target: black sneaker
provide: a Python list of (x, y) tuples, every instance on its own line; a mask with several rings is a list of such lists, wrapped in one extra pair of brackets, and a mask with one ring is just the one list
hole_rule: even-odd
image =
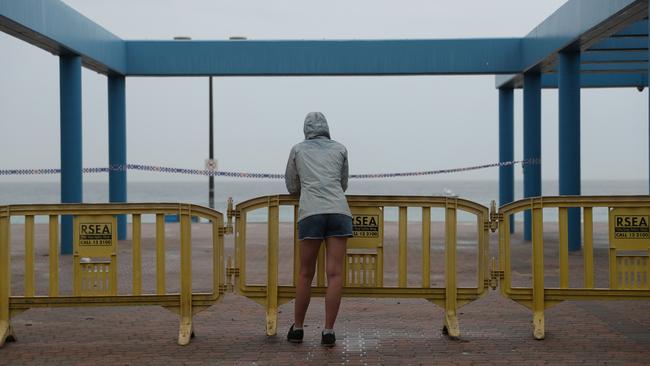
[(294, 325), (292, 325), (289, 330), (288, 334), (287, 335), (287, 340), (292, 343), (302, 343), (304, 335), (304, 331), (301, 329), (298, 330), (294, 330)]
[(336, 340), (335, 334), (334, 333), (330, 333), (326, 334), (322, 333), (322, 337), (321, 344), (326, 347), (331, 347), (335, 346)]

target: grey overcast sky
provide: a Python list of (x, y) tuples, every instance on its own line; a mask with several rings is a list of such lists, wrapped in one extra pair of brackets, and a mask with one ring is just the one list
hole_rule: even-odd
[[(290, 147), (302, 139), (302, 122), (307, 111), (323, 111), (329, 120), (333, 138), (348, 146), (352, 173), (367, 173), (443, 169), (498, 161), (498, 96), (492, 76), (353, 77), (215, 78), (215, 153), (222, 171), (283, 172)], [(394, 1), (382, 0), (282, 1), (66, 0), (70, 6), (124, 39), (168, 39), (180, 35), (201, 39), (225, 39), (231, 36), (245, 36), (252, 39), (374, 39), (521, 37), (561, 6), (566, 0), (428, 0)], [(0, 32), (0, 168), (59, 168), (59, 109), (57, 57)], [(202, 169), (207, 154), (208, 78), (128, 78), (127, 83), (128, 162)], [(587, 90), (582, 91), (582, 179), (646, 179), (648, 175), (648, 93), (631, 89)], [(105, 76), (83, 69), (83, 161), (85, 167), (107, 166), (107, 91)], [(543, 179), (557, 179), (558, 154), (557, 91), (543, 91)], [(516, 95), (515, 158), (522, 159), (522, 99), (520, 91)], [(438, 177), (434, 179), (498, 179), (498, 168)], [(188, 180), (205, 178), (130, 172), (130, 180)], [(58, 176), (36, 177), (1, 177), (0, 181), (57, 180)], [(106, 175), (86, 175), (87, 180), (107, 180)], [(521, 168), (516, 168), (517, 179), (521, 179)]]

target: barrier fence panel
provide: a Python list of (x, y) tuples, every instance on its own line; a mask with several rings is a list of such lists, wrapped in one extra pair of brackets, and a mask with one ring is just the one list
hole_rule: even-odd
[[(500, 286), (503, 295), (525, 306), (533, 311), (534, 338), (543, 339), (545, 334), (544, 319), (544, 310), (565, 300), (625, 300), (650, 299), (650, 229), (650, 196), (564, 196), (562, 197), (540, 197), (521, 200), (502, 206), (499, 211), (499, 239), (500, 271), (495, 271), (496, 276), (501, 278)], [(532, 280), (529, 286), (513, 286), (513, 272), (511, 260), (510, 216), (526, 210), (532, 210)], [(607, 210), (608, 220), (608, 256), (604, 259), (609, 262), (608, 281), (596, 281), (595, 275), (596, 271), (594, 256), (594, 209)], [(571, 271), (568, 247), (568, 213), (569, 209), (580, 209), (583, 219), (583, 230), (582, 263), (572, 263), (578, 270)], [(557, 268), (545, 263), (544, 251), (551, 249), (545, 244), (544, 229), (544, 209), (557, 210), (558, 228)], [(559, 274), (558, 285), (554, 287), (545, 282), (552, 278), (555, 272)], [(572, 273), (582, 276), (581, 284), (571, 278)]]
[[(0, 207), (0, 347), (7, 341), (16, 341), (11, 325), (11, 317), (31, 308), (45, 307), (92, 306), (126, 306), (155, 305), (164, 307), (180, 315), (178, 343), (185, 346), (194, 335), (192, 321), (192, 315), (219, 301), (226, 289), (223, 247), (223, 235), (232, 231), (232, 227), (224, 227), (223, 214), (197, 205), (172, 203), (125, 203), (121, 204), (75, 204), (13, 205)], [(200, 256), (212, 267), (212, 277), (202, 283), (192, 282), (192, 222), (196, 222), (198, 217), (211, 226), (211, 246), (201, 249), (212, 253), (210, 257)], [(10, 236), (12, 229), (11, 218), (24, 221), (24, 289), (21, 296), (11, 282), (12, 266), (12, 242)], [(38, 290), (46, 286), (37, 279), (47, 277), (38, 272), (35, 265), (35, 242), (35, 217), (45, 216), (49, 232), (47, 250), (49, 261), (47, 292)], [(59, 261), (59, 219), (62, 215), (72, 215), (74, 222), (74, 249), (71, 272), (63, 271)], [(119, 246), (128, 247), (128, 243), (117, 241), (116, 215), (131, 215), (131, 251), (122, 254), (131, 257), (131, 261), (119, 267), (120, 255)], [(151, 243), (155, 254), (155, 280), (151, 280), (151, 290), (143, 289), (143, 274), (149, 278), (149, 273), (143, 273), (143, 242)], [(165, 218), (169, 214), (179, 218), (179, 241), (165, 242)], [(178, 250), (179, 263), (173, 268), (166, 268), (166, 253)], [(120, 271), (118, 267), (131, 272), (130, 287), (118, 281)], [(171, 272), (178, 272), (178, 281), (172, 281), (173, 290), (169, 291), (165, 280)], [(145, 227), (142, 223), (142, 215), (155, 218), (155, 223)], [(143, 229), (151, 227), (154, 238), (143, 238)], [(59, 288), (61, 278), (72, 282)], [(193, 287), (201, 287), (201, 292), (194, 292)]]
[[(489, 284), (487, 259), (489, 248), (490, 213), (488, 208), (473, 202), (452, 197), (388, 196), (347, 196), (352, 211), (354, 237), (349, 239), (344, 271), (345, 278), (343, 292), (344, 297), (422, 298), (441, 306), (445, 311), (443, 331), (452, 337), (458, 337), (460, 333), (457, 317), (458, 308), (484, 295)], [(266, 335), (276, 335), (278, 306), (293, 299), (296, 292), (296, 281), (299, 271), (299, 245), (297, 233), (297, 210), (298, 200), (296, 196), (279, 195), (256, 198), (240, 203), (228, 215), (236, 218), (236, 232), (235, 266), (227, 268), (227, 273), (237, 281), (237, 292), (265, 306), (267, 312)], [(477, 271), (476, 276), (476, 285), (472, 287), (459, 287), (456, 279), (457, 225), (457, 215), (460, 210), (475, 217)], [(266, 210), (267, 236), (261, 246), (266, 248), (266, 270), (264, 283), (250, 283), (247, 278), (246, 264), (248, 255), (260, 255), (253, 248), (256, 244), (248, 237), (254, 234), (248, 231), (249, 214), (259, 210)], [(444, 211), (444, 287), (432, 287), (430, 282), (431, 262), (431, 208)], [(409, 286), (407, 281), (408, 269), (408, 208), (421, 210), (421, 263), (422, 276), (418, 286)], [(387, 208), (396, 208), (398, 212), (397, 234), (397, 255), (396, 264), (397, 286), (387, 286), (384, 280), (386, 275), (384, 263), (386, 259), (384, 226), (385, 214)], [(284, 238), (293, 244), (293, 265), (291, 269), (280, 274), (291, 276), (293, 280), (286, 284), (279, 284), (279, 269), (285, 258), (279, 255), (281, 238), (293, 235), (293, 240)], [(324, 296), (326, 290), (324, 245), (318, 259), (315, 284), (312, 288), (312, 296)], [(286, 209), (292, 217), (293, 227), (281, 222), (280, 211)]]

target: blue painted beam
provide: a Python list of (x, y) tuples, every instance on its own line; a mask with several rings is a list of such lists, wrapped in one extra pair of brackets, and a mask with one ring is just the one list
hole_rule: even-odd
[(593, 51), (642, 51), (648, 49), (648, 37), (635, 37), (633, 38), (609, 38), (596, 43), (587, 49)]
[[(510, 88), (499, 89), (499, 160), (501, 163), (514, 161), (514, 90)], [(505, 165), (499, 167), (499, 205), (501, 206), (514, 201), (514, 165)], [(510, 233), (515, 233), (514, 216), (510, 216)]]
[(125, 51), (125, 46), (121, 39), (104, 29), (61, 1), (57, 0), (0, 0), (0, 30), (58, 55), (73, 54), (81, 55), (83, 64), (99, 72), (108, 73), (124, 73), (126, 56)]
[[(643, 62), (635, 63), (630, 62), (628, 63), (610, 63), (588, 64), (582, 64), (580, 67), (582, 73), (604, 73), (608, 74), (625, 73), (636, 73), (645, 72), (647, 69), (647, 62)], [(547, 71), (547, 73), (553, 73), (557, 72), (557, 68), (552, 68)]]
[(647, 69), (647, 61), (639, 61), (635, 62), (631, 61), (625, 62), (619, 62), (597, 63), (581, 63), (581, 71), (593, 71), (600, 70), (604, 71), (617, 70), (625, 71), (636, 70), (640, 69), (644, 71)]
[[(139, 41), (125, 42), (59, 0), (0, 0), (0, 29), (56, 54), (80, 54), (85, 66), (107, 74), (152, 75), (400, 75), (419, 74), (496, 74), (519, 73), (533, 67), (607, 21), (611, 17), (632, 12), (646, 0), (570, 0), (523, 39), (445, 40), (358, 41), (250, 41), (242, 42), (222, 41), (190, 42), (189, 51), (175, 42), (155, 42)], [(629, 36), (639, 35), (644, 22), (640, 21), (619, 32), (621, 39), (611, 40), (595, 46), (607, 49), (630, 46), (636, 49), (638, 40)]]
[[(647, 0), (570, 0), (527, 35), (523, 44), (523, 69), (527, 70), (537, 66), (551, 55), (556, 53), (579, 40), (587, 33), (596, 29), (617, 14), (621, 14), (630, 7), (646, 5)], [(641, 17), (646, 17), (644, 13)]]
[[(60, 182), (61, 186), (61, 203), (83, 203), (82, 147), (82, 107), (81, 100), (82, 96), (81, 89), (81, 58), (77, 56), (60, 56), (60, 134), (61, 168)], [(61, 254), (71, 254), (73, 247), (73, 235), (72, 216), (64, 215), (61, 219)]]
[[(576, 196), (581, 194), (581, 140), (580, 125), (581, 121), (580, 68), (580, 52), (568, 51), (559, 53), (559, 186), (559, 195), (565, 195)], [(581, 213), (579, 208), (568, 208), (568, 245), (570, 251), (577, 251), (581, 249)]]
[[(630, 71), (629, 73), (593, 73), (589, 72), (581, 74), (581, 88), (626, 88), (631, 87), (638, 88), (648, 86), (648, 79), (646, 71), (634, 72)], [(558, 88), (558, 77), (556, 73), (547, 73), (542, 75), (542, 88), (549, 89), (553, 89)], [(512, 83), (512, 87), (519, 89), (523, 88), (523, 79), (521, 83), (518, 81)]]
[[(127, 163), (126, 128), (126, 109), (125, 86), (125, 77), (113, 75), (108, 77), (108, 137), (109, 159), (109, 167), (114, 168), (125, 167)], [(109, 172), (109, 202), (122, 203), (127, 202), (127, 173), (125, 169), (111, 169)], [(117, 215), (117, 224), (118, 240), (126, 240), (126, 215)]]
[[(641, 12), (640, 9), (647, 9), (647, 0), (570, 0), (529, 33), (522, 41), (522, 71), (534, 69), (546, 62), (553, 61), (557, 56), (557, 52), (576, 44), (587, 44), (591, 41), (606, 34), (611, 27), (626, 26), (628, 21), (640, 20), (648, 16), (646, 11)], [(496, 87), (499, 88), (504, 86), (519, 87), (520, 80), (518, 75), (496, 76)]]
[[(631, 73), (629, 74), (582, 74), (580, 80), (581, 84), (581, 88), (636, 88), (648, 86), (648, 82), (647, 73)], [(558, 88), (558, 74), (544, 74), (542, 77), (542, 87), (546, 89), (553, 89)]]
[[(524, 198), (541, 196), (541, 88), (541, 73), (534, 71), (524, 73), (524, 160), (529, 161), (537, 161), (537, 164), (524, 164), (523, 168), (524, 180)], [(531, 211), (527, 209), (524, 213), (524, 240), (530, 241), (532, 236), (531, 217)]]
[(194, 41), (187, 42), (167, 41), (124, 41), (104, 29), (59, 0), (0, 0), (0, 29), (55, 54), (73, 54), (82, 56), (83, 65), (107, 74), (184, 76), (182, 75), (393, 75), (426, 74), (496, 74), (520, 72), (519, 39), (359, 41)]
[(613, 37), (631, 37), (644, 36), (648, 36), (648, 20), (646, 19), (644, 20), (640, 20), (629, 26), (623, 30), (618, 32), (613, 35)]
[(631, 62), (635, 63), (648, 61), (648, 52), (644, 51), (604, 51), (587, 51), (582, 54), (582, 64), (601, 63), (624, 63)]
[(208, 75), (231, 76), (249, 75), (260, 76), (321, 75), (400, 75), (423, 74), (496, 74), (520, 72), (519, 51), (520, 39), (460, 39), (456, 40), (387, 40), (317, 41), (127, 41), (127, 75), (132, 76), (185, 76)]

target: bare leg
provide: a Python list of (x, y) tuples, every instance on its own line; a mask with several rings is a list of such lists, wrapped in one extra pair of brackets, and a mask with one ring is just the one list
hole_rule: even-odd
[(342, 272), (343, 268), (343, 263), (346, 251), (346, 246), (347, 238), (343, 237), (330, 237), (326, 239), (326, 251), (327, 255), (326, 262), (327, 281), (328, 283), (325, 301), (326, 302), (325, 329), (333, 329), (333, 328), (340, 306), (343, 282)]
[(311, 293), (311, 286), (315, 271), (318, 254), (320, 248), (321, 240), (306, 239), (308, 240), (302, 240), (300, 244), (300, 268), (296, 291), (296, 296), (294, 310), (294, 322), (295, 326), (301, 328), (303, 324), (310, 301)]

